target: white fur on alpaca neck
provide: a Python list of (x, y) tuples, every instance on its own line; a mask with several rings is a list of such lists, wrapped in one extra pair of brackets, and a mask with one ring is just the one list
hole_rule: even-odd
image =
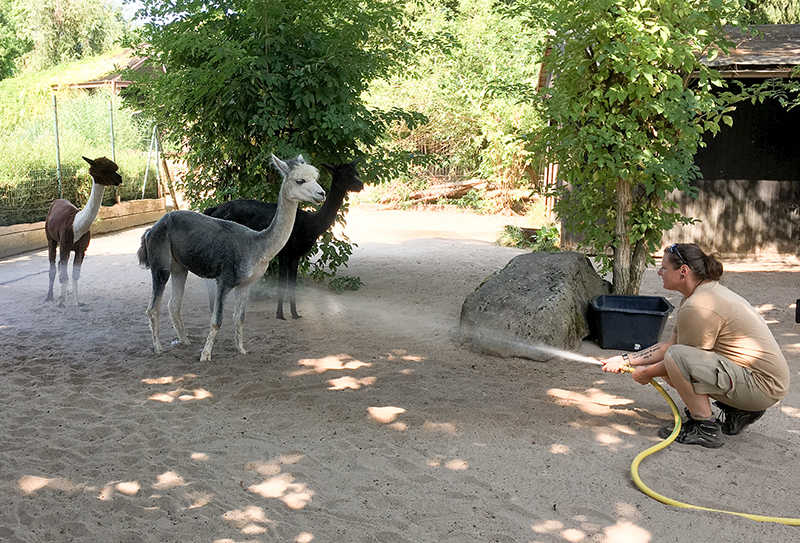
[(93, 182), (90, 196), (84, 208), (79, 211), (75, 216), (73, 222), (73, 238), (75, 242), (88, 232), (100, 209), (104, 192), (104, 185)]

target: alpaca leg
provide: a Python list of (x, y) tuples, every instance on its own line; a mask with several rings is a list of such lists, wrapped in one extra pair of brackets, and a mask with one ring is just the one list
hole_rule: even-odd
[(221, 326), (222, 322), (224, 302), (226, 295), (230, 291), (230, 287), (224, 286), (218, 279), (217, 284), (217, 289), (214, 306), (211, 317), (211, 323), (209, 333), (199, 361), (210, 361), (216, 336)]
[(297, 313), (296, 304), (296, 293), (297, 275), (299, 263), (299, 257), (291, 261), (289, 265), (288, 276), (288, 292), (290, 304), (290, 308), (293, 319), (298, 319), (302, 317)]
[(72, 279), (72, 284), (74, 303), (76, 307), (83, 305), (79, 303), (78, 288), (78, 283), (80, 276), (82, 264), (85, 255), (78, 252), (76, 252), (75, 257), (73, 262)]
[(243, 331), (243, 327), (245, 319), (246, 308), (249, 298), (250, 285), (238, 287), (234, 290), (236, 301), (233, 315), (234, 325), (235, 344), (240, 354), (248, 354), (244, 347)]
[(174, 262), (171, 269), (172, 291), (172, 295), (168, 303), (168, 307), (172, 323), (177, 335), (177, 344), (190, 344), (190, 340), (186, 334), (181, 312), (182, 303), (188, 272), (186, 268)]
[(283, 306), (288, 278), (288, 259), (279, 256), (278, 286), (278, 298), (276, 316), (277, 319), (285, 320), (283, 312)]
[(209, 308), (209, 312), (214, 312), (214, 307), (216, 292), (216, 281), (212, 279), (206, 279), (205, 282), (208, 294)]
[(154, 351), (157, 354), (162, 352), (159, 336), (159, 309), (165, 286), (169, 278), (170, 274), (168, 270), (151, 268), (152, 284), (152, 295), (150, 303), (146, 311), (148, 317), (151, 331)]
[(49, 272), (49, 289), (45, 301), (54, 301), (53, 292), (54, 281), (57, 273), (56, 268), (56, 256), (57, 242), (53, 240), (48, 240), (48, 256), (50, 265)]
[(70, 255), (70, 251), (65, 249), (62, 244), (59, 254), (59, 261), (58, 266), (60, 289), (59, 301), (58, 302), (59, 307), (63, 307), (65, 301), (68, 285), (68, 263)]

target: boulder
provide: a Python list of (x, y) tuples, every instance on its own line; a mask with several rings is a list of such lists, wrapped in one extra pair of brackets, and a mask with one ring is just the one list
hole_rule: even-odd
[(474, 350), (500, 356), (517, 356), (543, 361), (554, 357), (547, 347), (569, 350), (575, 350), (589, 333), (586, 315), (590, 300), (596, 296), (610, 293), (611, 285), (597, 274), (587, 256), (577, 252), (533, 252), (514, 257), (503, 269), (491, 275), (463, 303), (460, 320), (460, 335), (466, 346)]

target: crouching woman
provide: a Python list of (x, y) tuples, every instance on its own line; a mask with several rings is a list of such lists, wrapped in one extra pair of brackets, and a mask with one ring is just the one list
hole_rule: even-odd
[[(675, 329), (671, 339), (636, 353), (612, 357), (604, 361), (603, 371), (619, 373), (624, 365), (634, 366), (633, 378), (640, 384), (647, 384), (653, 377), (662, 377), (676, 390), (687, 407), (687, 417), (676, 440), (681, 443), (716, 448), (723, 444), (723, 434), (735, 435), (760, 418), (766, 409), (785, 397), (789, 384), (789, 368), (778, 344), (761, 315), (743, 298), (718, 282), (723, 272), (722, 264), (713, 256), (705, 254), (696, 244), (672, 244), (664, 252), (659, 272), (665, 289), (679, 291), (684, 297), (677, 312)], [(672, 425), (660, 429), (659, 434), (663, 439), (672, 432)], [(715, 418), (710, 403), (711, 397), (720, 411)]]

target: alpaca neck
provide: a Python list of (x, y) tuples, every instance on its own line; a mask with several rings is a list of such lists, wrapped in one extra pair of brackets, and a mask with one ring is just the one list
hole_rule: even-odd
[(78, 212), (75, 217), (73, 223), (73, 231), (75, 242), (88, 232), (92, 223), (96, 217), (101, 206), (104, 190), (104, 185), (93, 183), (91, 193), (85, 207)]
[(298, 206), (298, 202), (287, 197), (282, 186), (279, 196), (276, 213), (272, 221), (268, 227), (258, 233), (258, 238), (261, 244), (261, 260), (271, 260), (285, 245), (291, 234), (294, 224)]
[(335, 183), (332, 183), (328, 196), (319, 210), (312, 214), (313, 218), (313, 225), (315, 229), (312, 233), (317, 236), (328, 230), (335, 222), (338, 212), (342, 205), (346, 195), (346, 191)]

